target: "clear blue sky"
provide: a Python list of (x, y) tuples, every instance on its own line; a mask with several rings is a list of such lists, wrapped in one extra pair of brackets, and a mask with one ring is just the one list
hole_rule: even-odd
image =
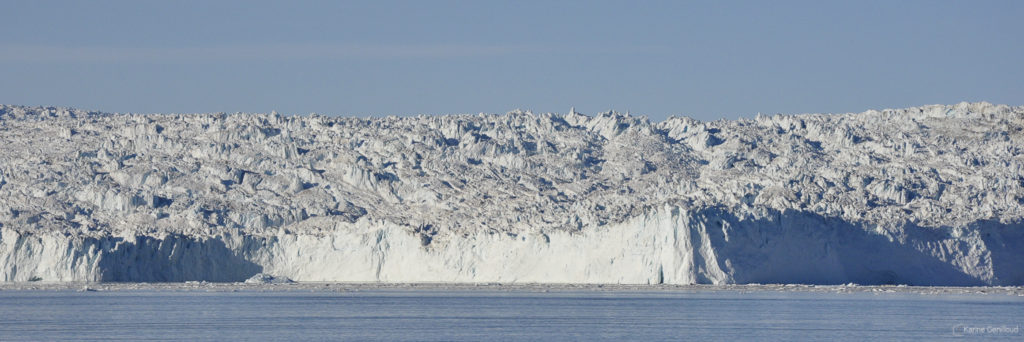
[(401, 1), (318, 2), (250, 1), (132, 1), (2, 1), (0, 13), (0, 104), (68, 106), (112, 112), (269, 112), (358, 116), (463, 113), (502, 113), (518, 108), (542, 112), (567, 112), (571, 105), (588, 114), (611, 109), (646, 115), (657, 121), (676, 114), (707, 120), (742, 117), (763, 113), (847, 112), (964, 101), (984, 101), (1014, 105), (1024, 105), (1024, 1), (707, 1)]

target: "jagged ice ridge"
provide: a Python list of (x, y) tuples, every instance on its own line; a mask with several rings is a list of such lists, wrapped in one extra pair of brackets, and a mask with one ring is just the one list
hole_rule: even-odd
[(526, 113), (372, 118), (286, 117), (273, 114), (115, 115), (62, 108), (0, 106), (0, 278), (4, 281), (243, 281), (255, 275), (301, 281), (685, 284), (764, 283), (960, 285), (1024, 285), (1024, 108), (980, 102), (845, 114), (779, 115), (713, 123), (675, 117), (661, 122), (611, 112), (593, 116)]

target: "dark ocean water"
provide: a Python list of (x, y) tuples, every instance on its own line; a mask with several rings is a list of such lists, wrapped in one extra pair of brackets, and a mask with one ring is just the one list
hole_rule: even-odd
[(142, 290), (138, 291), (85, 292), (65, 291), (0, 291), (0, 340), (407, 340), (411, 341), (488, 340), (817, 340), (845, 341), (881, 340), (955, 340), (1024, 339), (1018, 328), (1024, 323), (1024, 297), (1001, 295), (926, 295), (902, 293), (850, 293), (697, 291), (663, 292), (377, 290), (350, 292), (239, 291), (235, 292), (164, 291)]

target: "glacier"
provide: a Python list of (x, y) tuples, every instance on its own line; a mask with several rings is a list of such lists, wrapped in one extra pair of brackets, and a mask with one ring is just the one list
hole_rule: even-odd
[(0, 277), (4, 281), (242, 282), (256, 275), (301, 281), (418, 283), (748, 284), (753, 283), (960, 285), (1024, 285), (1024, 108), (975, 102), (844, 114), (759, 115), (752, 119), (703, 122), (679, 116), (655, 123), (645, 117), (611, 112), (594, 115), (529, 113), (363, 118), (262, 114), (112, 114), (65, 108), (0, 105)]

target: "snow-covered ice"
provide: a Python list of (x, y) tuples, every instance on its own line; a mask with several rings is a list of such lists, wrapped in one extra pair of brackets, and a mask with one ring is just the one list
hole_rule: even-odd
[(684, 117), (657, 122), (618, 113), (468, 115), (371, 118), (285, 117), (273, 114), (113, 115), (60, 108), (0, 106), (0, 279), (7, 281), (244, 281), (256, 275), (301, 281), (673, 284), (790, 283), (821, 284), (1024, 285), (1024, 108), (978, 102), (848, 114), (778, 115), (731, 121), (702, 122)]

